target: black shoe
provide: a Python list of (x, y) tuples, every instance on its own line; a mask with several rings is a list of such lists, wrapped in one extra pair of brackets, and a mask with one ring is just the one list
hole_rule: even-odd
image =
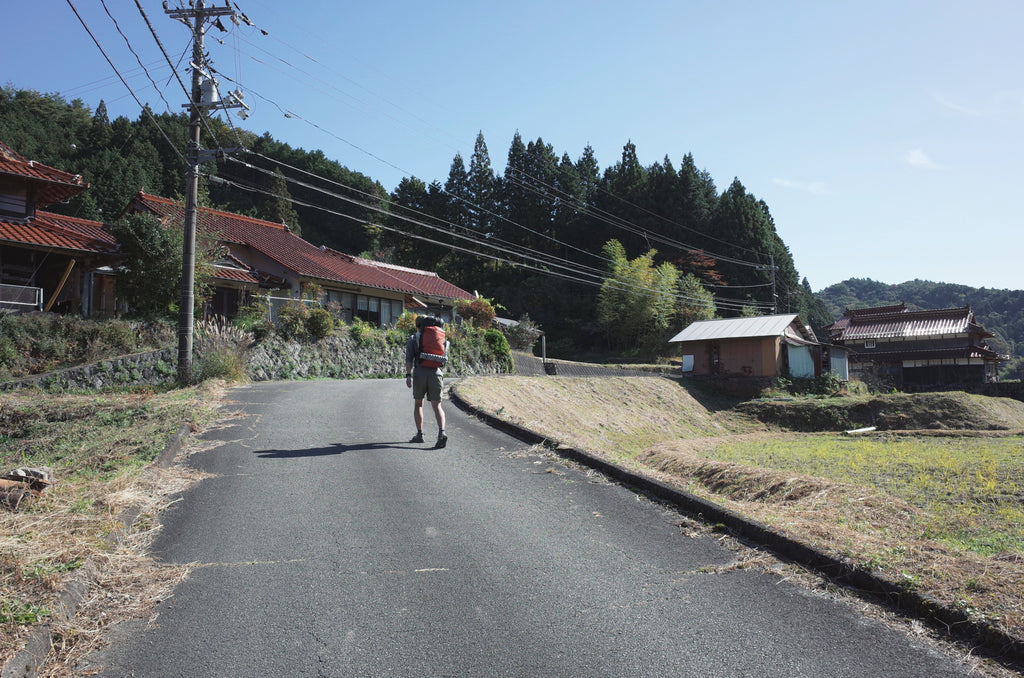
[(445, 447), (447, 443), (448, 438), (445, 434), (441, 433), (438, 437), (434, 447), (436, 449), (440, 449)]
[(413, 443), (424, 443), (424, 437), (422, 432), (419, 432), (408, 442)]

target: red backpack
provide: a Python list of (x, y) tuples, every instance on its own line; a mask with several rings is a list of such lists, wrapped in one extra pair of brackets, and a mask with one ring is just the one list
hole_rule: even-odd
[(419, 356), (420, 365), (426, 368), (439, 368), (444, 366), (447, 361), (447, 344), (444, 330), (439, 321), (434, 320), (437, 324), (424, 323), (420, 333), (419, 346)]

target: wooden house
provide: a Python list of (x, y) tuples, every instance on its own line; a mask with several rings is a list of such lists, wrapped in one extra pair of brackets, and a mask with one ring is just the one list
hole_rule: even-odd
[(99, 222), (61, 215), (42, 209), (48, 206), (66, 201), (88, 188), (81, 177), (24, 158), (0, 142), (0, 308), (8, 310), (40, 310), (80, 313), (86, 317), (111, 315), (116, 312), (112, 268), (118, 262), (117, 245), (111, 233)]
[(990, 349), (983, 339), (995, 336), (978, 324), (969, 306), (931, 310), (911, 311), (903, 303), (891, 306), (844, 310), (842, 317), (824, 328), (833, 343), (847, 347), (850, 351), (850, 374), (873, 387), (892, 387), (904, 390), (924, 390), (998, 382), (998, 363), (1010, 358)]
[(763, 382), (780, 377), (795, 378), (813, 378), (829, 372), (843, 379), (847, 378), (845, 349), (819, 343), (811, 329), (794, 313), (767, 316), (698, 321), (691, 324), (669, 341), (680, 344), (682, 352), (682, 370), (685, 375), (712, 377), (744, 378)]

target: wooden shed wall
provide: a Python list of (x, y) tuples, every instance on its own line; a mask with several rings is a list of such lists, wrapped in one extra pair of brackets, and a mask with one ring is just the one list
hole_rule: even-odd
[[(781, 369), (781, 356), (778, 339), (774, 337), (763, 337), (713, 341), (685, 342), (681, 344), (682, 355), (694, 355), (694, 368), (692, 374), (699, 376), (715, 374), (760, 377), (776, 377)], [(718, 371), (712, 369), (712, 359), (713, 347), (716, 343), (718, 347)]]

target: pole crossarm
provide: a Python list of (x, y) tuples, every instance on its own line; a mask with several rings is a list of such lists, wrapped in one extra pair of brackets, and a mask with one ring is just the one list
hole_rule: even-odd
[(182, 8), (166, 9), (165, 13), (171, 18), (179, 20), (184, 20), (188, 18), (198, 17), (204, 19), (207, 17), (216, 17), (233, 15), (237, 13), (233, 8), (227, 7), (220, 7), (208, 8), (202, 6), (188, 9)]

